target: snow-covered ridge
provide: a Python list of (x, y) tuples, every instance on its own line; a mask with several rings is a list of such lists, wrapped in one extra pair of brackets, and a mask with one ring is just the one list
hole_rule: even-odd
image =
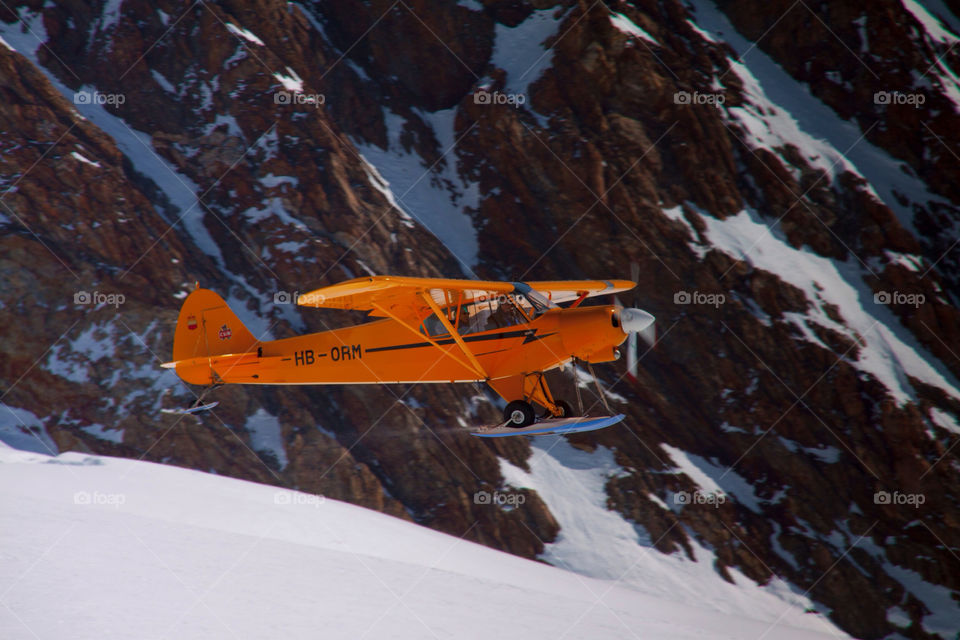
[(647, 32), (632, 21), (626, 16), (620, 13), (612, 12), (610, 18), (611, 22), (617, 29), (626, 34), (639, 38), (657, 46), (660, 46), (658, 41)]
[(0, 609), (0, 638), (46, 637), (101, 638), (107, 630), (112, 637), (244, 638), (309, 637), (349, 638), (376, 637), (553, 638), (740, 638), (744, 637), (837, 638), (820, 616), (785, 613), (775, 624), (741, 614), (742, 602), (690, 604), (666, 590), (657, 596), (639, 592), (615, 581), (594, 579), (522, 559), (372, 511), (316, 496), (153, 463), (69, 453), (54, 457), (15, 450), (0, 444), (0, 547), (6, 557), (0, 568), (4, 607)]

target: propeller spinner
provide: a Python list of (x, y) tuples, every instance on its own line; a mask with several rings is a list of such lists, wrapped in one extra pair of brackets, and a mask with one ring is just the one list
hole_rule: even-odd
[(624, 333), (631, 334), (644, 332), (647, 329), (654, 323), (655, 317), (649, 313), (639, 308), (621, 308), (619, 311), (619, 320), (620, 326)]

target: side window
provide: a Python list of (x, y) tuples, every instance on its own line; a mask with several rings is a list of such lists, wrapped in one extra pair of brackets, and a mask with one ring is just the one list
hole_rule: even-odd
[(507, 296), (493, 296), (479, 301), (464, 307), (464, 314), (458, 330), (463, 334), (482, 332), (495, 330), (524, 323), (526, 319)]
[(433, 313), (423, 321), (421, 328), (421, 332), (431, 337), (443, 335), (447, 333), (447, 331), (438, 317)]
[(464, 315), (461, 320), (460, 331), (463, 334), (482, 332), (487, 330), (488, 320), (493, 311), (490, 301), (480, 301), (472, 304), (464, 308)]
[[(444, 325), (435, 313), (431, 313), (423, 322), (420, 328), (421, 332), (432, 337), (446, 335), (449, 333)], [(448, 314), (447, 319), (452, 326), (457, 326), (456, 319), (456, 309), (444, 310)]]

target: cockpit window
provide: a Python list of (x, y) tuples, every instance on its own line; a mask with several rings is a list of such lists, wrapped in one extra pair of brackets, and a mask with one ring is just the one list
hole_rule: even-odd
[(495, 294), (487, 296), (481, 296), (473, 302), (463, 307), (463, 316), (459, 329), (461, 333), (467, 334), (500, 329), (525, 323), (530, 321), (536, 316), (536, 307), (522, 294), (510, 293), (512, 294)]
[(448, 332), (441, 321), (434, 312), (423, 321), (421, 328), (421, 332), (432, 337), (446, 335)]
[[(505, 294), (474, 292), (469, 301), (446, 306), (443, 310), (450, 324), (462, 335), (494, 330), (521, 324), (528, 322), (556, 305), (523, 283), (515, 283), (516, 288), (513, 293)], [(431, 337), (445, 336), (449, 333), (435, 313), (431, 313), (422, 323), (421, 332)], [(450, 295), (446, 301), (455, 300), (458, 296)], [(457, 317), (460, 313), (459, 322)]]

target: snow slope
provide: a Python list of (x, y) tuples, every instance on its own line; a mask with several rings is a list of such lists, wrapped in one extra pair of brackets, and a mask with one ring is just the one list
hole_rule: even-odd
[(440, 147), (441, 158), (430, 164), (413, 151), (405, 149), (401, 137), (407, 123), (404, 118), (384, 107), (383, 112), (388, 134), (389, 145), (387, 150), (355, 138), (354, 143), (368, 167), (368, 181), (407, 219), (414, 219), (436, 236), (457, 260), (466, 275), (475, 278), (472, 268), (478, 261), (478, 240), (468, 209), (477, 209), (479, 194), (477, 185), (463, 180), (458, 174), (456, 148), (458, 142), (467, 132), (457, 135), (454, 126), (456, 108), (431, 113), (419, 112), (426, 125), (432, 129)]
[[(592, 454), (577, 449), (561, 436), (546, 436), (533, 439), (529, 473), (501, 459), (501, 471), (509, 487), (535, 489), (562, 527), (558, 539), (547, 546), (541, 557), (553, 565), (593, 578), (608, 580), (651, 596), (698, 608), (712, 609), (773, 624), (793, 625), (840, 636), (840, 632), (824, 617), (803, 612), (818, 609), (815, 603), (778, 578), (761, 587), (732, 567), (726, 568), (737, 584), (726, 582), (714, 568), (714, 555), (691, 535), (689, 543), (696, 557), (695, 562), (682, 553), (664, 554), (653, 548), (656, 542), (643, 527), (628, 521), (620, 513), (608, 509), (605, 486), (609, 478), (627, 473), (615, 463), (612, 451), (600, 445)], [(711, 487), (703, 473), (693, 474), (686, 453), (669, 447), (670, 455), (680, 463), (675, 473), (685, 473), (707, 490)], [(732, 499), (752, 494), (751, 486), (740, 480), (742, 487), (736, 485), (734, 474), (729, 474), (724, 484)], [(682, 511), (683, 505), (672, 499), (668, 504), (653, 496), (663, 509)], [(779, 636), (778, 630), (769, 634)]]
[(68, 453), (55, 457), (0, 446), (0, 637), (251, 638), (301, 637), (488, 638), (821, 638), (834, 637), (820, 617), (787, 609), (774, 624), (737, 611), (722, 612), (712, 603), (691, 605), (667, 591), (658, 596), (641, 593), (615, 581), (590, 578), (513, 556), (352, 505), (257, 484), (152, 463)]

